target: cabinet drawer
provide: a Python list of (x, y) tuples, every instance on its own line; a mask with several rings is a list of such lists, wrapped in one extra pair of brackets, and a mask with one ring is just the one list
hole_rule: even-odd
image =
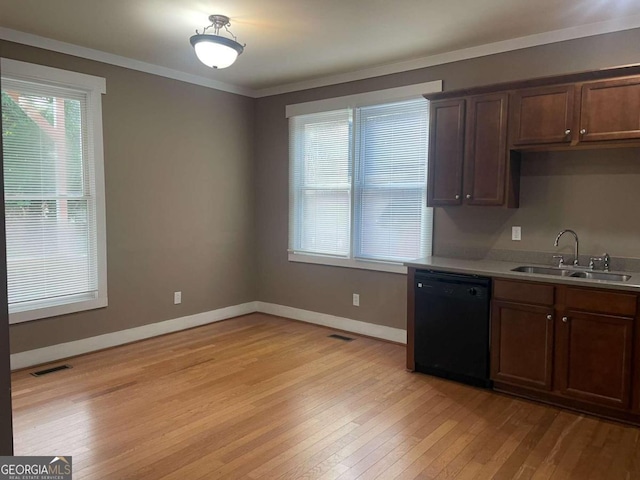
[(616, 315), (635, 316), (636, 311), (637, 299), (636, 295), (630, 294), (569, 287), (566, 291), (565, 305), (569, 308), (598, 313), (606, 313)]
[(527, 282), (500, 280), (494, 280), (493, 289), (493, 298), (503, 300), (521, 303), (539, 305), (548, 305), (550, 306), (554, 304), (554, 286)]

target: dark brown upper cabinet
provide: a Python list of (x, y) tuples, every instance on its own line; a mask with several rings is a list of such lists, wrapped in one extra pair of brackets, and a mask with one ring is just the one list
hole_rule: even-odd
[(640, 139), (640, 77), (627, 78), (588, 83), (582, 85), (580, 124), (580, 142), (587, 142), (636, 139)]
[(505, 200), (505, 185), (507, 158), (507, 132), (508, 96), (505, 92), (443, 101), (435, 101), (431, 104), (428, 199), (428, 206), (441, 206), (466, 204), (473, 205), (503, 205)]
[(511, 143), (516, 146), (548, 144), (569, 144), (574, 136), (574, 111), (575, 85), (563, 85), (517, 90), (512, 95), (512, 108), (510, 117), (512, 137)]
[(481, 205), (503, 205), (513, 209), (519, 207), (519, 193), (521, 152), (539, 150), (566, 150), (584, 148), (618, 148), (640, 146), (640, 64), (632, 66), (533, 79), (424, 95), (431, 103), (429, 145), (427, 205), (432, 206)]
[(468, 101), (465, 151), (464, 160), (464, 202), (471, 205), (504, 205), (505, 191), (505, 176), (507, 161), (507, 131), (508, 95), (503, 93), (471, 97)]
[(590, 142), (599, 142), (624, 141), (640, 139), (640, 76), (619, 79), (517, 90), (512, 93), (512, 109), (510, 113), (511, 133), (511, 145), (515, 148), (544, 145), (577, 145)]
[(462, 195), (462, 180), (464, 153), (465, 99), (452, 99), (454, 100), (435, 101), (430, 104), (430, 121), (429, 144), (427, 201), (429, 206), (460, 205)]

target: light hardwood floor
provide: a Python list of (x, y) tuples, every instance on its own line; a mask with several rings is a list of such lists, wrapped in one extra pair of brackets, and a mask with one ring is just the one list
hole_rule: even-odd
[(256, 479), (260, 478), (315, 479), (430, 479), (544, 479), (640, 479), (640, 429), (581, 415), (426, 376), (404, 371), (405, 347), (360, 337), (349, 343), (327, 337), (331, 330), (270, 316), (255, 314), (69, 360), (74, 368), (35, 379), (26, 370), (13, 374), (15, 455), (73, 455), (74, 479)]

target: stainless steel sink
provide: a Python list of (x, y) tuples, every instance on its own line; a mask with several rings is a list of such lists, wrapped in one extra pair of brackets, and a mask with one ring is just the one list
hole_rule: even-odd
[(631, 277), (630, 275), (597, 271), (592, 271), (556, 268), (557, 267), (529, 266), (522, 266), (512, 269), (512, 271), (526, 273), (550, 275), (566, 277), (580, 278), (609, 281), (620, 282), (628, 281)]
[(522, 266), (512, 269), (512, 271), (518, 272), (538, 274), (552, 275), (570, 277), (574, 272), (569, 270), (551, 267), (531, 266)]
[(614, 281), (628, 281), (631, 277), (630, 275), (611, 273), (606, 272), (586, 271), (578, 271), (572, 273), (571, 277), (591, 279), (597, 280)]

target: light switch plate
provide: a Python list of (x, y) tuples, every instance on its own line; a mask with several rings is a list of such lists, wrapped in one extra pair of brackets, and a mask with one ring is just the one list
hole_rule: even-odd
[(520, 241), (521, 239), (521, 227), (519, 226), (512, 226), (512, 240), (515, 241)]

